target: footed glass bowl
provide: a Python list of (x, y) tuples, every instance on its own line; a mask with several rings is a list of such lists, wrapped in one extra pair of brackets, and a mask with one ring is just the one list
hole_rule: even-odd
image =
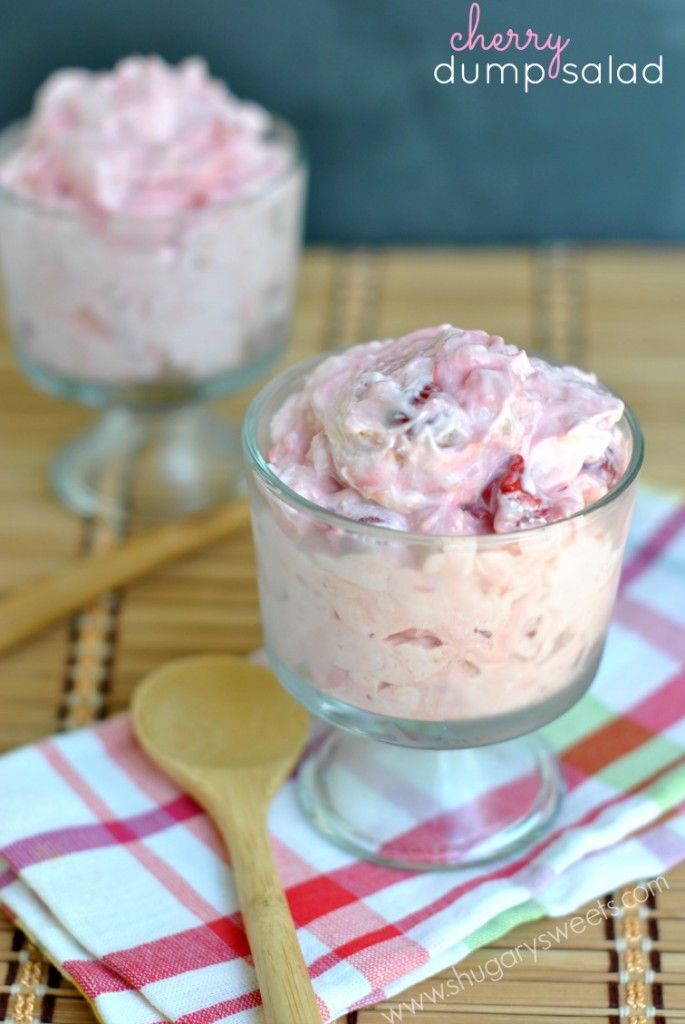
[[(207, 400), (243, 389), (275, 363), (288, 337), (300, 250), (306, 169), (298, 138), (288, 124), (275, 122), (268, 136), (287, 153), (283, 171), (246, 197), (168, 216), (136, 217), (58, 210), (39, 205), (0, 188), (0, 266), (10, 331), (19, 364), (35, 386), (58, 397), (105, 408), (97, 425), (57, 454), (52, 471), (53, 486), (64, 503), (82, 515), (120, 513), (124, 506), (145, 520), (172, 518), (210, 505), (231, 495), (241, 472), (239, 431), (208, 413)], [(22, 125), (9, 128), (0, 137), (0, 161), (19, 143)]]
[(620, 424), (632, 454), (626, 472), (614, 489), (592, 506), (564, 520), (516, 533), (479, 536), (442, 536), (411, 534), (350, 520), (311, 504), (282, 483), (267, 466), (271, 418), (288, 396), (298, 391), (315, 364), (311, 360), (278, 377), (253, 400), (243, 427), (266, 652), (284, 688), (320, 718), (336, 727), (304, 762), (299, 775), (299, 795), (305, 811), (322, 833), (358, 855), (400, 868), (447, 868), (490, 860), (527, 843), (547, 825), (558, 807), (563, 787), (556, 759), (534, 731), (569, 709), (589, 687), (599, 665), (615, 597), (644, 447), (638, 422), (627, 409)]

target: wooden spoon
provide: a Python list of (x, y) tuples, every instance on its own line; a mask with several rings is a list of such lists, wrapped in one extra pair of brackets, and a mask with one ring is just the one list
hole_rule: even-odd
[(58, 619), (82, 608), (99, 595), (111, 589), (123, 586), (176, 559), (190, 555), (246, 526), (249, 521), (249, 509), (245, 502), (235, 501), (184, 520), (149, 529), (104, 552), (75, 560), (21, 586), (0, 601), (0, 652), (10, 648)]
[(269, 669), (233, 656), (208, 656), (177, 660), (151, 673), (137, 688), (132, 703), (134, 727), (140, 743), (152, 760), (205, 808), (218, 827), (230, 852), (231, 865), (262, 997), (266, 1024), (322, 1024), (319, 1011), (272, 855), (267, 830), (267, 814), (271, 799), (294, 765), (307, 739), (309, 715), (282, 689)]

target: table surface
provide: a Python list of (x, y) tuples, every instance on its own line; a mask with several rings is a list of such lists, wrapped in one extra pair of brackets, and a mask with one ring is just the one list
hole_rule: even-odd
[[(654, 482), (683, 489), (685, 438), (685, 251), (671, 248), (588, 248), (552, 244), (541, 248), (455, 249), (310, 250), (305, 258), (289, 360), (369, 338), (391, 336), (424, 324), (451, 321), (464, 326), (482, 326), (517, 343), (594, 370), (632, 405), (644, 424), (647, 441), (646, 477)], [(93, 606), (3, 657), (0, 663), (0, 748), (8, 748), (98, 719), (124, 708), (138, 679), (167, 658), (217, 651), (247, 652), (260, 644), (259, 616), (250, 537), (247, 531), (209, 551), (160, 572), (122, 593), (107, 595)], [(482, 1021), (493, 1024), (514, 1020), (571, 1024), (625, 1019), (633, 1024), (685, 1020), (685, 868), (670, 872), (665, 886), (642, 907), (563, 939), (533, 962), (525, 959), (500, 981), (464, 982), (458, 994), (441, 993), (440, 979), (420, 985), (402, 999), (416, 998), (414, 1017), (426, 1024)], [(0, 344), (0, 594), (82, 551), (88, 552), (113, 542), (105, 523), (78, 519), (58, 506), (47, 485), (47, 470), (54, 447), (92, 419), (92, 413), (37, 394), (19, 377), (4, 335)], [(93, 1019), (89, 1006), (15, 927), (0, 923), (0, 1021), (84, 1024)], [(545, 921), (522, 927), (462, 962), (459, 969), (477, 979), (486, 960), (546, 930)], [(348, 1015), (359, 1024), (382, 1024), (394, 1003)], [(221, 411), (238, 418), (246, 404), (244, 397), (220, 402)]]

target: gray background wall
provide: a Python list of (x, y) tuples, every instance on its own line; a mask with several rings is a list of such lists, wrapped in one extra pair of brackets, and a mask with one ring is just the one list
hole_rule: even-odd
[(172, 61), (197, 52), (240, 94), (256, 98), (296, 122), (308, 140), (313, 171), (308, 232), (313, 239), (351, 241), (494, 241), (554, 237), (673, 239), (685, 237), (685, 0), (483, 0), (485, 30), (529, 26), (573, 37), (565, 59), (581, 62), (601, 59), (611, 52), (621, 59), (644, 62), (664, 53), (664, 86), (567, 86), (549, 82), (527, 95), (515, 87), (438, 87), (433, 80), (433, 65), (448, 57), (450, 32), (463, 30), (469, 0), (0, 0), (0, 123), (27, 112), (34, 89), (51, 70), (65, 64), (105, 67), (129, 52), (158, 52)]

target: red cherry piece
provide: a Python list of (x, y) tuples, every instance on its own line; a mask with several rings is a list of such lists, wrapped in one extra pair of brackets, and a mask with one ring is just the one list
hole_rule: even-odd
[(431, 396), (433, 394), (439, 390), (438, 386), (432, 382), (428, 382), (412, 397), (411, 401), (413, 405), (420, 405), (425, 403)]
[(482, 504), (478, 504), (469, 507), (467, 510), (470, 515), (479, 522), (483, 523), (486, 527), (488, 532), (492, 532), (494, 524), (494, 518), (492, 513), (488, 507)]
[(507, 469), (501, 479), (499, 485), (499, 489), (501, 493), (511, 493), (523, 490), (521, 482), (521, 478), (525, 465), (525, 460), (520, 454), (513, 456)]
[(498, 488), (501, 495), (515, 494), (520, 503), (530, 508), (539, 508), (542, 500), (524, 489), (522, 482), (522, 477), (525, 467), (525, 461), (522, 455), (518, 454), (513, 456), (506, 471), (500, 480)]
[(401, 411), (396, 411), (391, 415), (390, 420), (390, 426), (399, 426), (407, 424), (411, 421), (411, 417), (405, 413)]
[(481, 494), (481, 501), (489, 508), (491, 504), (494, 485), (494, 481), (490, 481), (483, 490)]

